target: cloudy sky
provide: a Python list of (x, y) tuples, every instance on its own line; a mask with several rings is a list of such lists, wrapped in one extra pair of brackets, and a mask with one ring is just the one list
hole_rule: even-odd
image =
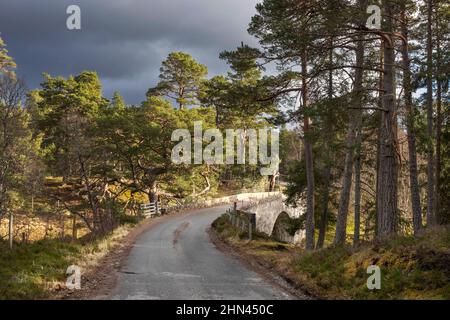
[[(219, 52), (236, 48), (242, 41), (255, 46), (256, 42), (246, 31), (258, 0), (0, 0), (0, 35), (5, 41), (10, 54), (18, 65), (18, 74), (24, 78), (31, 89), (37, 87), (41, 81), (43, 72), (64, 76), (78, 73), (84, 70), (94, 70), (98, 72), (103, 82), (105, 96), (110, 98), (115, 90), (119, 90), (128, 103), (138, 103), (144, 100), (147, 89), (156, 84), (161, 62), (171, 51), (184, 51), (190, 53), (196, 59), (210, 68), (209, 77), (226, 72), (226, 66), (218, 57)], [(70, 31), (66, 29), (67, 7), (73, 3), (81, 7), (82, 30)]]

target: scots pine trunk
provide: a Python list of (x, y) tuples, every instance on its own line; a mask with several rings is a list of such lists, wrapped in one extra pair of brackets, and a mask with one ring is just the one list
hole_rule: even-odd
[(437, 57), (436, 62), (437, 68), (437, 73), (436, 77), (437, 83), (436, 104), (437, 108), (436, 121), (436, 169), (435, 184), (436, 182), (435, 204), (434, 208), (436, 217), (436, 223), (442, 223), (441, 210), (441, 183), (442, 161), (441, 159), (442, 155), (442, 125), (443, 121), (442, 106), (442, 83), (440, 77), (442, 59), (441, 52), (441, 32), (439, 29), (439, 18), (437, 15), (435, 18), (436, 30), (436, 49)]
[[(315, 245), (314, 236), (315, 229), (314, 222), (314, 179), (313, 158), (313, 154), (310, 133), (310, 121), (309, 116), (305, 113), (303, 121), (304, 138), (305, 156), (306, 167), (307, 187), (307, 200), (306, 223), (306, 250), (313, 250)], [(309, 104), (308, 90), (307, 65), (307, 54), (305, 49), (302, 55), (301, 61), (302, 67), (302, 96), (303, 108), (308, 108)]]
[(327, 229), (329, 212), (328, 206), (329, 202), (330, 189), (331, 183), (331, 166), (332, 165), (328, 164), (326, 169), (325, 176), (325, 191), (323, 197), (323, 208), (320, 225), (319, 228), (319, 233), (316, 248), (319, 249), (323, 248)]
[(352, 183), (354, 153), (355, 133), (355, 129), (354, 116), (350, 121), (350, 127), (347, 134), (346, 142), (347, 150), (345, 158), (343, 177), (342, 183), (342, 187), (339, 204), (334, 242), (335, 245), (341, 245), (345, 243), (346, 237), (346, 232), (348, 211), (351, 187)]
[(434, 158), (433, 137), (433, 90), (432, 86), (433, 76), (433, 62), (432, 58), (433, 50), (432, 27), (432, 10), (433, 4), (432, 0), (427, 0), (427, 42), (426, 46), (427, 50), (427, 94), (426, 98), (427, 110), (427, 132), (428, 136), (427, 157), (427, 226), (431, 226), (435, 224), (434, 200), (435, 186)]
[(336, 245), (341, 245), (345, 243), (350, 194), (352, 183), (355, 149), (357, 146), (358, 135), (361, 129), (361, 123), (360, 119), (362, 114), (362, 89), (364, 54), (364, 46), (361, 34), (357, 39), (355, 79), (353, 97), (353, 110), (349, 122), (349, 126), (346, 141), (346, 148), (347, 148), (344, 165), (342, 188), (340, 196), (334, 243)]
[[(324, 178), (325, 184), (325, 188), (322, 201), (323, 201), (323, 209), (319, 229), (319, 233), (317, 242), (316, 247), (318, 249), (323, 248), (325, 238), (327, 229), (329, 211), (328, 207), (329, 203), (331, 182), (331, 146), (333, 135), (333, 123), (334, 119), (332, 114), (329, 111), (326, 116), (325, 139), (325, 152), (326, 158), (325, 160), (326, 164)], [(330, 102), (333, 98), (333, 71), (332, 67), (333, 63), (333, 40), (331, 37), (330, 42), (330, 46), (329, 59), (330, 69), (328, 77), (328, 98)]]
[(383, 80), (383, 88), (381, 120), (379, 135), (380, 150), (379, 151), (378, 183), (377, 208), (377, 237), (381, 238), (394, 233), (396, 229), (395, 225), (397, 210), (397, 187), (398, 173), (396, 145), (396, 113), (395, 90), (395, 51), (393, 39), (391, 35), (393, 31), (393, 2), (389, 0), (383, 2), (383, 16), (385, 17), (383, 35), (384, 48), (383, 53), (384, 57), (383, 66), (384, 73)]
[[(377, 150), (376, 173), (377, 171), (376, 178), (376, 185), (375, 208), (375, 212), (378, 213), (378, 202), (380, 191), (380, 177), (378, 174), (380, 167), (381, 143), (381, 134), (380, 136), (382, 122), (381, 120), (383, 111), (381, 111), (383, 108), (383, 92), (382, 94), (383, 87), (384, 75), (384, 71), (379, 73), (379, 83), (378, 81), (379, 94), (377, 104), (378, 102), (379, 111), (377, 111), (378, 129)], [(381, 41), (380, 50), (379, 65), (384, 67), (384, 41)], [(375, 223), (375, 237), (378, 237), (378, 219), (376, 216)]]
[(86, 169), (85, 162), (81, 155), (78, 155), (78, 161), (80, 166), (81, 180), (84, 185), (90, 207), (92, 211), (93, 218), (93, 222), (92, 224), (95, 232), (104, 234), (104, 232), (101, 218), (96, 197), (92, 189), (92, 185), (90, 183), (89, 179), (89, 175)]
[(408, 30), (406, 8), (403, 2), (402, 15), (402, 31), (401, 31), (404, 41), (402, 48), (403, 83), (404, 99), (406, 115), (406, 123), (408, 147), (409, 159), (409, 169), (410, 187), (413, 218), (413, 227), (415, 235), (422, 227), (422, 213), (420, 195), (418, 180), (417, 156), (416, 145), (415, 115), (413, 105), (411, 85), (411, 69), (408, 48), (409, 44), (408, 39)]
[[(361, 216), (361, 151), (360, 147), (361, 143), (361, 139), (357, 139), (357, 143), (358, 147), (355, 162), (355, 199), (354, 212), (355, 210), (354, 217), (354, 232), (353, 243), (356, 247), (359, 244), (360, 240)], [(359, 135), (360, 137), (360, 132)]]
[[(360, 240), (361, 208), (361, 163), (362, 141), (363, 110), (357, 110), (356, 117), (356, 140), (355, 171), (355, 193), (354, 216), (354, 234), (353, 241), (354, 245), (358, 245)], [(362, 107), (362, 89), (363, 73), (363, 69), (361, 69), (361, 72), (357, 73), (355, 79), (356, 83), (359, 88), (356, 94), (356, 103)], [(358, 65), (359, 64), (363, 65), (364, 55), (364, 47), (363, 43), (361, 38), (357, 45), (357, 56), (356, 60)]]
[(77, 219), (75, 215), (72, 215), (72, 241), (74, 242), (76, 241), (78, 237), (77, 224)]
[(157, 183), (154, 179), (149, 185), (150, 187), (148, 194), (148, 198), (150, 203), (151, 203), (155, 202), (159, 200), (158, 197), (157, 187)]

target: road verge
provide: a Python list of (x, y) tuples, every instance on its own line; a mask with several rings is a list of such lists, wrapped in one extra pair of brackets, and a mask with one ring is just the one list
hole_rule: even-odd
[[(230, 225), (225, 233), (223, 229), (217, 228), (217, 224), (225, 217), (223, 216), (214, 222), (212, 226), (208, 231), (211, 241), (220, 251), (237, 259), (248, 268), (264, 277), (270, 283), (282, 289), (294, 297), (300, 300), (311, 300), (319, 298), (314, 291), (295, 280), (284, 270), (275, 267), (271, 258), (266, 256), (252, 253), (250, 251), (254, 244), (261, 241), (262, 235), (257, 234), (255, 240), (251, 241), (245, 240), (241, 236), (239, 231)], [(278, 248), (284, 252), (277, 254), (277, 258), (288, 259), (290, 254), (285, 248), (289, 245), (281, 244), (277, 244)]]
[[(305, 251), (300, 247), (276, 241), (262, 234), (255, 234), (252, 241), (247, 240), (247, 234), (236, 229), (231, 224), (227, 216), (223, 215), (213, 223), (210, 233), (213, 241), (219, 249), (234, 256), (260, 272), (281, 278), (298, 292), (320, 299), (356, 299), (360, 300), (411, 299), (450, 299), (450, 235), (450, 225), (423, 231), (420, 236), (397, 236), (377, 242), (363, 243), (357, 247), (347, 246), (333, 247), (312, 251)], [(368, 271), (373, 266), (379, 267), (381, 275), (381, 285), (379, 289), (370, 289), (367, 285), (370, 275)]]

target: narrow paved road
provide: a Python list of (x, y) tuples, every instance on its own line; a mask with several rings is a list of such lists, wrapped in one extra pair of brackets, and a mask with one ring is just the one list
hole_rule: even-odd
[(217, 207), (217, 208), (197, 210), (187, 215), (174, 217), (152, 228), (138, 238), (126, 262), (119, 275), (117, 285), (108, 298), (113, 299), (168, 299), (172, 300), (185, 299), (287, 299), (293, 298), (280, 289), (275, 287), (268, 283), (259, 275), (243, 266), (237, 259), (226, 255), (220, 251), (212, 244), (206, 231), (213, 221), (225, 211), (227, 207)]

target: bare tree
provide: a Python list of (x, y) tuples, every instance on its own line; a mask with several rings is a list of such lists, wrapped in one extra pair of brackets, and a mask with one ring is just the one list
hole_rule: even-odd
[(21, 142), (28, 134), (26, 127), (27, 117), (22, 105), (26, 90), (23, 82), (12, 75), (5, 75), (0, 78), (0, 219), (5, 215), (9, 205), (8, 197), (8, 193), (15, 183), (14, 174), (22, 170), (21, 162), (18, 157), (26, 151), (26, 147)]

